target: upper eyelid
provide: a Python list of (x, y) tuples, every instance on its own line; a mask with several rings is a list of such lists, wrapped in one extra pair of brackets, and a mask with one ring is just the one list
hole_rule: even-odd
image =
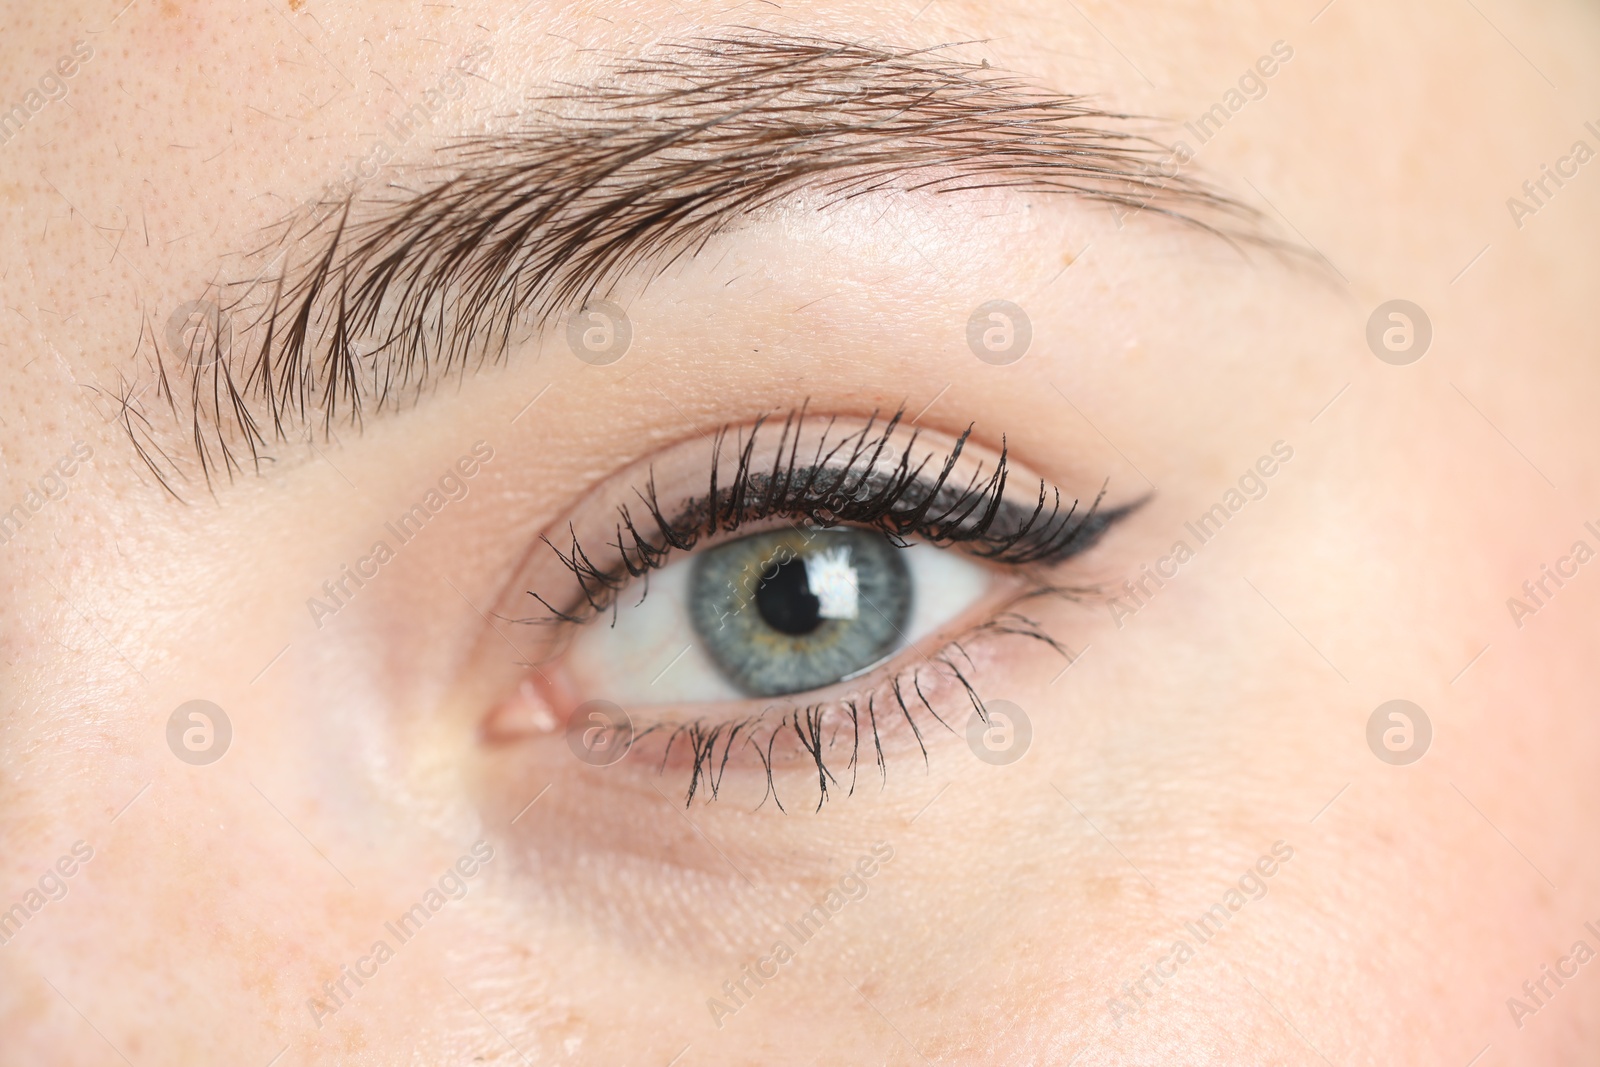
[[(559, 605), (537, 590), (525, 590), (549, 612), (547, 619), (516, 619), (522, 622), (583, 622), (614, 607), (620, 591), (664, 564), (673, 552), (699, 548), (710, 539), (774, 517), (817, 519), (815, 505), (846, 489), (857, 495), (874, 479), (877, 487), (865, 496), (854, 495), (827, 521), (880, 528), (888, 533), (945, 545), (964, 545), (976, 557), (1004, 565), (1055, 564), (1089, 549), (1113, 525), (1145, 501), (1102, 509), (1105, 487), (1086, 509), (1076, 497), (1064, 504), (1062, 492), (1040, 477), (1037, 496), (1023, 504), (1007, 487), (1010, 460), (1004, 446), (988, 467), (982, 457), (960, 462), (972, 428), (955, 438), (933, 474), (924, 473), (939, 452), (937, 446), (914, 463), (924, 431), (904, 431), (900, 412), (884, 420), (874, 416), (853, 429), (835, 432), (836, 420), (809, 415), (801, 408), (780, 421), (761, 419), (741, 430), (733, 451), (738, 460), (731, 479), (719, 465), (729, 428), (719, 431), (712, 449), (707, 492), (668, 516), (657, 499), (653, 475), (634, 493), (645, 509), (642, 519), (625, 503), (617, 505), (605, 527), (589, 526), (585, 533), (602, 530), (609, 556), (603, 556), (568, 523), (565, 550), (547, 535), (540, 538), (578, 585), (572, 601)], [(755, 465), (756, 445), (765, 427), (775, 427), (766, 438), (774, 460), (772, 469)], [(801, 456), (800, 438), (821, 426), (813, 456)], [(826, 466), (835, 480), (817, 485), (816, 465)], [(793, 477), (796, 471), (809, 472), (804, 482)]]
[[(197, 366), (172, 352), (190, 387), (172, 387), (157, 330), (152, 329), (157, 403), (148, 412), (135, 382), (124, 392), (121, 424), (161, 483), (189, 468), (166, 450), (151, 416), (163, 408), (194, 423), (189, 435), (205, 477), (251, 462), (259, 474), (266, 452), (316, 419), (327, 435), (341, 416), (354, 423), (484, 353), (503, 348), (524, 318), (533, 326), (632, 272), (696, 250), (734, 221), (810, 186), (828, 203), (888, 187), (938, 192), (1002, 188), (1022, 193), (1058, 194), (1179, 219), (1230, 239), (1260, 242), (1257, 212), (1180, 173), (1165, 173), (1165, 147), (1136, 130), (1137, 117), (1100, 110), (1081, 97), (1048, 92), (990, 68), (921, 50), (888, 50), (813, 38), (749, 33), (672, 44), (613, 69), (614, 83), (558, 90), (545, 103), (588, 111), (571, 122), (531, 124), (510, 133), (468, 138), (454, 145), (451, 174), (410, 195), (381, 201), (357, 189), (286, 225), (284, 242), (245, 262), (245, 285), (217, 292), (241, 331), (228, 355)], [(307, 248), (304, 258), (273, 268), (294, 244)]]

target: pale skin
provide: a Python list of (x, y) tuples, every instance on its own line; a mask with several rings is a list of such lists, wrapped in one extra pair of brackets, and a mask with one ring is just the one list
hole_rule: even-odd
[[(1593, 295), (1600, 283), (1600, 168), (1571, 157), (1576, 140), (1600, 149), (1597, 14), (1579, 5), (1332, 5), (789, 4), (724, 12), (699, 5), (519, 5), (207, 8), (146, 1), (15, 10), (2, 44), (8, 106), (83, 40), (94, 52), (0, 152), (4, 318), (0, 508), (23, 502), (81, 441), (65, 486), (1, 546), (0, 905), (29, 913), (0, 949), (0, 1060), (23, 1063), (1130, 1063), (1571, 1063), (1600, 1040), (1600, 972), (1574, 944), (1600, 951), (1595, 692), (1600, 573), (1573, 546), (1600, 548)], [(269, 467), (162, 489), (110, 416), (141, 327), (203, 291), (223, 260), (369, 154), (386, 120), (487, 40), (476, 76), (395, 153), (417, 163), (452, 134), (499, 128), (532, 90), (593, 73), (597, 48), (626, 53), (734, 25), (915, 47), (964, 40), (969, 58), (1164, 121), (1170, 142), (1281, 40), (1293, 51), (1191, 165), (1262, 213), (1264, 229), (1302, 253), (1243, 252), (1177, 223), (1007, 192), (879, 197), (820, 212), (798, 203), (733, 231), (648, 286), (617, 289), (636, 331), (626, 358), (602, 368), (573, 359), (558, 331), (363, 425), (278, 445)], [(757, 808), (736, 768), (728, 798), (684, 806), (682, 777), (647, 760), (589, 769), (536, 730), (496, 741), (484, 729), (528, 675), (505, 606), (525, 603), (522, 567), (542, 533), (644, 459), (801, 404), (850, 419), (902, 407), (937, 436), (962, 432), (1075, 494), (1146, 503), (1056, 576), (1099, 593), (1045, 601), (1034, 617), (1075, 659), (1023, 638), (973, 648), (977, 689), (1026, 710), (1033, 743), (1006, 767), (975, 760), (963, 730), (888, 738), (886, 778), (868, 766), (853, 796)], [(492, 450), (450, 503), (327, 618), (307, 606), (482, 441)], [(981, 363), (964, 336), (972, 309), (997, 297), (1025, 306), (1035, 340), (1014, 365)], [(1397, 297), (1426, 310), (1433, 342), (1421, 360), (1395, 367), (1367, 347), (1368, 316)], [(208, 766), (176, 759), (165, 732), (174, 708), (199, 698), (226, 710), (230, 748)], [(1433, 736), (1420, 761), (1391, 765), (1368, 747), (1368, 717), (1395, 698), (1424, 708)], [(1185, 528), (1264, 466), (1261, 485), (1204, 543)], [(404, 940), (385, 928), (444, 879), (445, 903)], [(803, 944), (784, 927), (836, 891), (827, 926)], [(1531, 200), (1521, 185), (1566, 156), (1576, 174)], [(1186, 928), (1219, 902), (1230, 914), (1214, 938)], [(1158, 562), (1165, 582), (1110, 600)], [(789, 766), (774, 781), (801, 798), (807, 772)]]

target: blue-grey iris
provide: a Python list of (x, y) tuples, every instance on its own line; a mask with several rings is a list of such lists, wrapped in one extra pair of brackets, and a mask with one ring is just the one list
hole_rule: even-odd
[(742, 537), (697, 554), (690, 580), (689, 613), (697, 635), (712, 661), (735, 686), (751, 696), (776, 696), (821, 688), (864, 670), (890, 654), (902, 643), (912, 604), (911, 578), (899, 550), (880, 533), (857, 529), (789, 529)]

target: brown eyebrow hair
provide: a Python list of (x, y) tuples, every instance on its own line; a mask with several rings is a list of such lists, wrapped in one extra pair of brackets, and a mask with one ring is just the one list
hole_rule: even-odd
[[(273, 445), (331, 432), (416, 399), (431, 382), (508, 353), (513, 341), (640, 271), (654, 274), (765, 209), (804, 192), (824, 207), (871, 193), (999, 190), (1067, 195), (1123, 210), (1155, 213), (1231, 240), (1251, 240), (1257, 213), (1179, 171), (1168, 148), (1144, 132), (1150, 120), (1098, 109), (1086, 97), (1053, 93), (982, 63), (956, 59), (947, 49), (895, 50), (855, 43), (741, 31), (662, 45), (643, 57), (619, 59), (598, 84), (555, 86), (508, 132), (465, 137), (446, 144), (436, 165), (356, 186), (287, 221), (247, 260), (254, 274), (213, 284), (202, 302), (213, 327), (180, 352), (144, 322), (138, 348), (152, 372), (143, 392), (123, 380), (120, 421), (144, 462), (168, 491), (198, 471), (207, 484), (268, 462)], [(189, 430), (193, 459), (175, 455), (151, 408), (163, 408)]]

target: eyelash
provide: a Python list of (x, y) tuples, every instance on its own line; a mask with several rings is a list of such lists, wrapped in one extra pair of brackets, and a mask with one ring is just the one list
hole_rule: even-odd
[[(861, 428), (832, 439), (836, 420), (829, 418), (811, 458), (801, 461), (798, 439), (807, 417), (805, 405), (783, 417), (771, 471), (754, 465), (757, 439), (774, 421), (762, 417), (745, 430), (723, 427), (713, 439), (707, 494), (689, 500), (670, 517), (658, 499), (653, 473), (636, 493), (643, 507), (642, 516), (619, 504), (614, 539), (606, 544), (617, 562), (600, 567), (569, 525), (570, 547), (564, 551), (547, 537), (541, 538), (579, 583), (575, 606), (563, 611), (529, 589), (550, 616), (516, 621), (577, 627), (617, 607), (620, 594), (637, 581), (647, 596), (649, 574), (663, 567), (674, 553), (692, 550), (709, 536), (730, 535), (753, 524), (783, 518), (828, 526), (843, 524), (879, 530), (902, 547), (914, 540), (945, 547), (958, 545), (979, 559), (1014, 568), (1055, 565), (1089, 549), (1105, 531), (1140, 504), (1101, 511), (1104, 486), (1081, 518), (1077, 501), (1063, 508), (1060, 493), (1042, 481), (1032, 507), (1007, 499), (1008, 461), (1005, 443), (990, 473), (980, 463), (964, 483), (951, 477), (973, 430), (969, 426), (942, 459), (914, 459), (919, 434), (891, 448), (903, 421), (904, 409), (883, 420), (875, 412)], [(1027, 600), (1048, 595), (1074, 597), (1078, 592), (1035, 578), (1026, 589), (920, 663), (892, 675), (864, 694), (714, 721), (704, 718), (645, 726), (634, 739), (666, 733), (661, 771), (681, 740), (692, 755), (685, 805), (704, 791), (715, 801), (736, 742), (742, 739), (760, 758), (767, 779), (764, 796), (786, 811), (776, 789), (773, 748), (790, 735), (815, 765), (819, 810), (838, 779), (828, 765), (828, 753), (847, 720), (851, 735), (849, 796), (855, 791), (862, 743), (861, 712), (865, 709), (875, 763), (887, 781), (878, 704), (887, 701), (890, 720), (897, 710), (915, 737), (926, 765), (929, 752), (912, 710), (917, 703), (943, 727), (954, 730), (925, 695), (923, 670), (946, 671), (981, 716), (985, 707), (959, 661), (975, 666), (964, 644), (984, 635), (1029, 637), (1071, 659), (1070, 651), (1015, 608)], [(729, 480), (719, 462), (729, 434), (734, 432), (738, 462)]]
[[(866, 710), (874, 757), (882, 781), (886, 782), (887, 766), (879, 727), (877, 701), (890, 699), (889, 720), (897, 710), (916, 739), (926, 767), (929, 755), (922, 731), (912, 714), (917, 703), (945, 730), (956, 732), (923, 692), (921, 671), (929, 666), (948, 671), (980, 715), (987, 716), (983, 702), (957, 661), (957, 656), (972, 664), (963, 644), (985, 633), (1020, 636), (1038, 640), (1070, 660), (1072, 654), (1033, 620), (1010, 610), (1023, 600), (1040, 595), (1070, 595), (1070, 591), (1045, 587), (1028, 591), (996, 611), (994, 615), (926, 657), (928, 661), (894, 675), (862, 695), (782, 709), (775, 722), (768, 723), (773, 708), (740, 719), (709, 722), (703, 718), (675, 724), (652, 724), (635, 733), (635, 744), (646, 737), (669, 730), (659, 769), (664, 771), (674, 745), (682, 738), (690, 745), (692, 757), (684, 806), (690, 806), (703, 784), (713, 802), (718, 796), (724, 771), (741, 732), (762, 763), (766, 783), (759, 809), (770, 797), (780, 811), (787, 811), (778, 795), (772, 752), (777, 741), (790, 733), (816, 767), (818, 795), (816, 811), (828, 800), (830, 785), (839, 779), (828, 767), (828, 754), (847, 716), (852, 743), (846, 767), (852, 772), (846, 796), (853, 795), (857, 781), (861, 746), (861, 710)], [(770, 724), (765, 749), (759, 743), (757, 731)], [(722, 742), (722, 759), (715, 758), (718, 741)]]
[(550, 613), (550, 619), (517, 621), (580, 624), (616, 607), (618, 593), (640, 579), (648, 593), (648, 574), (663, 567), (673, 552), (692, 550), (707, 537), (732, 534), (752, 524), (778, 518), (809, 521), (823, 528), (843, 524), (879, 530), (902, 548), (913, 539), (941, 547), (959, 545), (980, 559), (1007, 566), (1054, 565), (1084, 551), (1139, 503), (1103, 512), (1104, 486), (1081, 519), (1076, 500), (1063, 511), (1060, 492), (1040, 480), (1037, 500), (1031, 510), (1007, 499), (1008, 457), (1004, 440), (994, 468), (986, 477), (980, 464), (963, 486), (950, 478), (973, 430), (963, 431), (932, 477), (926, 474), (932, 456), (913, 461), (919, 435), (913, 430), (887, 473), (881, 461), (903, 421), (903, 408), (884, 421), (875, 412), (861, 429), (828, 442), (836, 420), (829, 418), (812, 459), (802, 466), (799, 456), (800, 429), (807, 416), (804, 405), (784, 417), (772, 471), (757, 470), (752, 462), (758, 437), (771, 420), (759, 419), (737, 437), (738, 463), (730, 482), (723, 484), (720, 457), (731, 426), (720, 429), (713, 440), (707, 495), (689, 500), (670, 520), (657, 497), (653, 474), (637, 494), (646, 514), (638, 519), (626, 504), (619, 505), (614, 541), (606, 543), (618, 559), (609, 569), (600, 568), (569, 526), (570, 548), (564, 551), (547, 537), (541, 538), (578, 582), (582, 604), (559, 610), (538, 592), (528, 591)]

